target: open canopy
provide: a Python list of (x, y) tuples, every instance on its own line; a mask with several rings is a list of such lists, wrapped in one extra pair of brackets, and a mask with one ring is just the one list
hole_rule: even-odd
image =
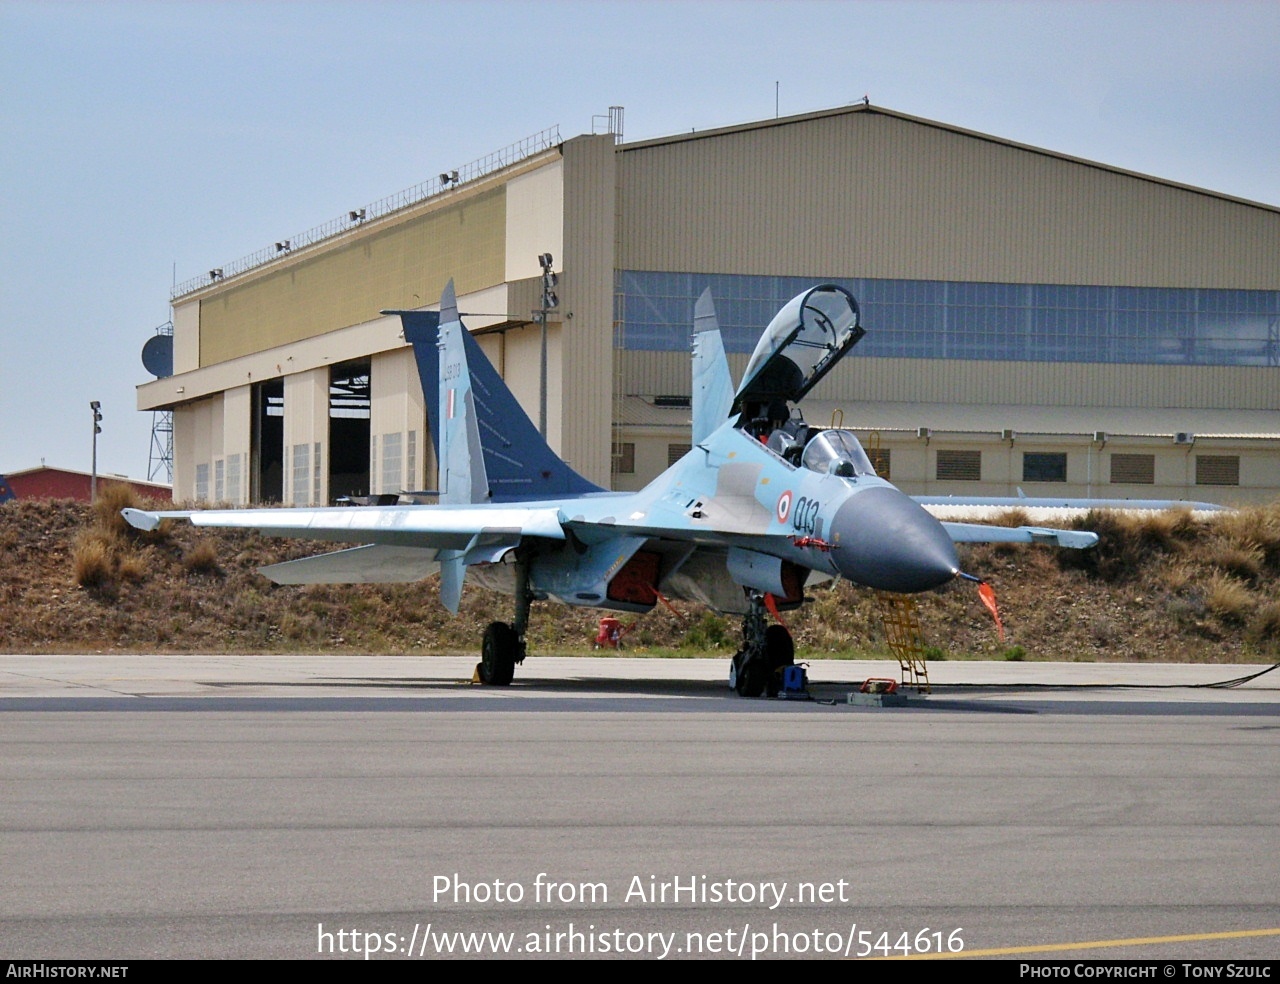
[(827, 284), (814, 287), (789, 301), (771, 321), (754, 351), (734, 400), (733, 412), (738, 412), (754, 404), (766, 405), (774, 401), (798, 402), (865, 333), (859, 322), (858, 303), (850, 292), (838, 286)]

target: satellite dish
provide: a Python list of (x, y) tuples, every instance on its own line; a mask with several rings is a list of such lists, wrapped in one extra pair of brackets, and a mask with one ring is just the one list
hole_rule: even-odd
[(157, 378), (169, 377), (173, 375), (173, 337), (168, 335), (155, 335), (144, 344), (141, 355), (142, 362), (147, 371)]

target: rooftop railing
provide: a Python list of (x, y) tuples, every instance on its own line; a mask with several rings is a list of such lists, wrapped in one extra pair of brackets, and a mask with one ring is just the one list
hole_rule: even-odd
[(512, 165), (557, 146), (562, 142), (558, 125), (541, 131), (456, 169), (443, 172), (438, 176), (359, 208), (234, 261), (174, 286), (170, 294), (172, 300), (284, 258), (298, 251), (343, 234), (368, 222), (410, 207), (460, 185)]

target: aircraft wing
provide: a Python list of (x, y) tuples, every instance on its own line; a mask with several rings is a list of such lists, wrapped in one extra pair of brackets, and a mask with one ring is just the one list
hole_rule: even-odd
[(1072, 549), (1086, 549), (1097, 544), (1099, 537), (1093, 532), (1028, 526), (1009, 527), (942, 521), (942, 526), (954, 542), (992, 543), (1005, 542), (1037, 543)]
[[(563, 541), (566, 537), (559, 507), (545, 504), (537, 507), (502, 506), (449, 506), (339, 507), (308, 509), (257, 509), (150, 512), (131, 508), (123, 510), (124, 518), (137, 529), (154, 530), (165, 519), (187, 519), (195, 526), (251, 530), (270, 536), (363, 544), (355, 548), (264, 567), (261, 572), (276, 583), (383, 583), (415, 581), (450, 565), (461, 568), (474, 563), (494, 562), (529, 537)], [(445, 600), (453, 602), (451, 589)]]

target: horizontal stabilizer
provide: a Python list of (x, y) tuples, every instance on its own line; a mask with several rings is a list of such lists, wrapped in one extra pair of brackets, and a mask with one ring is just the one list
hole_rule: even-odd
[(1036, 543), (1074, 549), (1086, 549), (1097, 544), (1099, 538), (1096, 533), (1084, 531), (1055, 529), (1040, 527), (1008, 527), (950, 522), (941, 522), (944, 528), (954, 542), (992, 543), (1009, 542)]
[(276, 584), (355, 583), (404, 583), (420, 580), (438, 570), (437, 551), (430, 548), (404, 547), (373, 544), (262, 567), (258, 571)]

